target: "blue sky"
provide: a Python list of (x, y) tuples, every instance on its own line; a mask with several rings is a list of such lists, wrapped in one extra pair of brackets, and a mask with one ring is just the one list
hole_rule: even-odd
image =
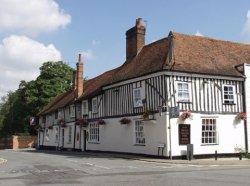
[[(20, 19), (20, 25), (16, 22), (11, 21), (5, 24), (4, 16), (1, 15), (1, 6), (0, 9), (0, 58), (1, 56), (1, 46), (4, 46), (2, 52), (9, 51), (8, 43), (16, 43), (18, 39), (20, 46), (15, 48), (16, 50), (23, 46), (23, 43), (28, 43), (29, 48), (34, 48), (33, 51), (25, 50), (29, 54), (37, 53), (40, 47), (43, 52), (42, 58), (38, 53), (32, 58), (41, 60), (54, 59), (61, 59), (70, 64), (70, 66), (75, 67), (76, 53), (83, 52), (88, 55), (85, 61), (85, 76), (90, 78), (122, 64), (125, 58), (125, 31), (134, 26), (136, 17), (142, 17), (147, 23), (146, 44), (167, 36), (170, 30), (188, 34), (196, 34), (198, 30), (204, 36), (220, 39), (246, 43), (250, 41), (250, 13), (247, 21), (247, 14), (250, 9), (250, 0), (208, 0), (204, 1), (198, 0), (174, 0), (176, 1), (164, 0), (151, 1), (140, 0), (136, 1), (132, 0), (107, 0), (103, 1), (93, 0), (32, 0), (35, 1), (44, 1), (44, 4), (31, 5), (30, 0), (22, 0), (24, 7), (29, 7), (27, 10), (21, 10), (22, 6), (16, 6), (16, 9), (12, 10), (13, 4), (8, 0), (0, 0), (7, 4), (2, 11), (6, 14), (10, 12), (20, 13), (24, 20)], [(14, 82), (23, 79), (29, 80), (36, 77), (38, 68), (42, 64), (31, 61), (35, 73), (26, 78), (22, 75), (11, 79), (15, 70), (13, 66), (10, 69), (9, 64), (13, 63), (22, 66), (21, 62), (15, 63), (15, 60), (6, 57), (6, 64), (0, 64), (10, 71), (10, 74), (5, 73), (5, 77), (0, 77), (0, 81), (5, 82), (11, 81), (14, 84), (8, 88), (0, 87), (0, 96), (9, 89), (13, 90), (17, 86)], [(28, 24), (23, 26), (27, 12), (29, 12), (29, 8), (35, 21), (33, 25)], [(56, 22), (51, 21), (52, 11), (59, 15)], [(8, 55), (16, 55), (14, 48)], [(44, 12), (43, 19), (40, 18), (39, 12)], [(21, 60), (24, 63), (29, 67), (29, 62)], [(21, 2), (17, 0), (10, 0), (14, 3)], [(43, 21), (45, 16), (48, 16), (48, 20)], [(26, 58), (19, 54), (19, 58)], [(46, 56), (46, 51), (51, 55)], [(31, 47), (34, 45), (38, 47)]]
[[(209, 0), (205, 1), (195, 0), (171, 1), (166, 0), (150, 1), (141, 0), (137, 1), (131, 0), (124, 1), (120, 0), (99, 1), (95, 0), (89, 1), (65, 0), (57, 1), (64, 10), (72, 16), (72, 21), (65, 29), (50, 35), (44, 35), (41, 39), (47, 42), (53, 42), (62, 53), (64, 60), (70, 62), (70, 66), (74, 66), (75, 52), (83, 50), (91, 50), (95, 57), (86, 62), (86, 69), (85, 73), (87, 77), (92, 77), (104, 71), (117, 66), (124, 62), (125, 54), (125, 31), (129, 28), (133, 26), (136, 18), (141, 17), (147, 21), (147, 32), (146, 39), (147, 43), (151, 42), (160, 38), (167, 36), (170, 30), (183, 33), (194, 34), (199, 30), (203, 35), (216, 38), (235, 41), (243, 42), (242, 30), (245, 22), (248, 9), (250, 9), (250, 1)], [(93, 41), (97, 43), (94, 46)]]

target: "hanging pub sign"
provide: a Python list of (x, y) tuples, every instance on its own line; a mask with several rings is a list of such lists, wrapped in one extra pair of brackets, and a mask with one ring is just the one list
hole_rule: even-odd
[(185, 145), (190, 144), (190, 125), (188, 124), (179, 124), (179, 145)]
[(35, 125), (35, 117), (30, 117), (30, 125)]
[(179, 107), (177, 106), (175, 107), (170, 107), (169, 114), (170, 114), (170, 118), (178, 118), (179, 116), (180, 110), (179, 112)]

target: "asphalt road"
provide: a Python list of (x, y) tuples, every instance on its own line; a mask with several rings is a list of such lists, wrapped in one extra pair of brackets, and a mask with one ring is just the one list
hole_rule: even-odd
[(26, 185), (30, 186), (37, 185), (95, 185), (141, 185), (145, 186), (150, 185), (188, 186), (198, 186), (202, 185), (221, 186), (233, 186), (237, 185), (246, 186), (250, 185), (250, 165), (230, 166), (201, 165), (183, 164), (159, 163), (148, 162), (100, 155), (96, 156), (92, 154), (78, 154), (46, 152), (39, 152), (32, 150), (12, 151), (14, 150), (0, 150), (0, 158), (4, 158), (8, 161), (4, 163), (0, 163), (0, 186), (19, 186)]

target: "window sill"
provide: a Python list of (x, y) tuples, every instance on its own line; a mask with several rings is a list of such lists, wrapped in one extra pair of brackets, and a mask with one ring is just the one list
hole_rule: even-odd
[(144, 144), (134, 144), (134, 146), (147, 146)]
[(87, 142), (90, 144), (100, 144), (100, 142)]
[(215, 144), (201, 144), (201, 146), (215, 146), (220, 144), (217, 143), (213, 143)]
[(177, 103), (181, 103), (192, 104), (192, 102), (190, 101), (177, 101)]
[(223, 103), (223, 105), (237, 105), (234, 103)]

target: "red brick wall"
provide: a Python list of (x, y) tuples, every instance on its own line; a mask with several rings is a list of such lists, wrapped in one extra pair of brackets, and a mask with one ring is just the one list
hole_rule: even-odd
[(0, 140), (0, 149), (14, 149), (27, 148), (35, 146), (37, 142), (37, 137), (35, 136), (12, 136), (12, 137), (1, 139)]

